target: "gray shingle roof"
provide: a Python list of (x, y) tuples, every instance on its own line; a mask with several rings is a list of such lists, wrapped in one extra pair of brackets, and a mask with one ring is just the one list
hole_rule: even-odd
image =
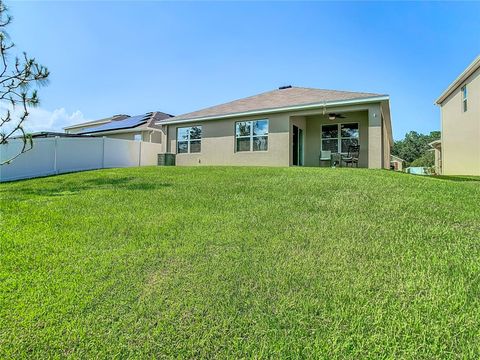
[(170, 119), (174, 117), (174, 115), (173, 115), (158, 111), (154, 112), (153, 111), (152, 115), (147, 123), (147, 128), (152, 128), (161, 129), (161, 126), (156, 125), (156, 122), (163, 120)]
[(207, 117), (216, 117), (231, 114), (257, 111), (318, 103), (347, 100), (362, 99), (372, 97), (383, 96), (382, 94), (329, 90), (298, 87), (290, 87), (283, 89), (278, 89), (211, 107), (173, 117), (165, 120), (171, 121), (191, 119)]

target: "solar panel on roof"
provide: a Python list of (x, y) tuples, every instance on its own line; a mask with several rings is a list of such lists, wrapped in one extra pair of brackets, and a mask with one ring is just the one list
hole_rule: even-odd
[(146, 114), (140, 115), (127, 118), (123, 120), (113, 121), (99, 126), (86, 129), (80, 133), (82, 134), (87, 134), (91, 133), (107, 131), (125, 129), (133, 128), (143, 124), (147, 122), (151, 115), (151, 112)]

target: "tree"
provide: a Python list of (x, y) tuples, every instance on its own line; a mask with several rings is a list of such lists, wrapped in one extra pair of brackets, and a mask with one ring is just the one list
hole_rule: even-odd
[(10, 40), (6, 29), (13, 19), (4, 3), (0, 0), (0, 145), (7, 144), (13, 137), (22, 139), (22, 148), (12, 157), (0, 162), (0, 166), (9, 163), (19, 156), (33, 147), (33, 143), (31, 137), (26, 132), (24, 128), (24, 124), (29, 115), (28, 107), (36, 107), (39, 103), (37, 88), (48, 83), (49, 72), (47, 68), (41, 65), (33, 58), (28, 57), (24, 51), (21, 57), (16, 57), (12, 62), (9, 54), (10, 50), (15, 46)]
[(411, 162), (410, 166), (419, 167), (433, 167), (435, 164), (434, 152), (433, 149), (432, 150), (428, 150), (422, 155), (413, 161)]
[[(429, 143), (435, 140), (440, 139), (440, 131), (433, 131), (427, 135), (418, 133), (414, 131), (411, 131), (406, 134), (404, 139), (399, 141), (395, 141), (392, 150), (392, 154), (401, 158), (406, 161), (407, 165), (411, 164), (415, 160), (424, 157), (430, 148)], [(429, 160), (428, 156), (423, 160)]]

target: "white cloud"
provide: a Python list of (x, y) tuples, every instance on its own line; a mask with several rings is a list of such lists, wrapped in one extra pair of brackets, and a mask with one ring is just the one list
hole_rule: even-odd
[[(52, 131), (57, 132), (63, 132), (63, 128), (70, 125), (87, 121), (81, 111), (77, 110), (69, 114), (64, 108), (59, 108), (52, 111), (41, 108), (29, 108), (29, 115), (24, 123), (24, 127), (27, 132)], [(14, 110), (14, 116), (18, 119), (19, 112)], [(12, 123), (16, 122), (12, 119)]]
[(48, 131), (52, 131), (63, 132), (63, 128), (70, 125), (87, 121), (81, 111), (77, 110), (69, 114), (64, 108), (59, 108), (52, 111), (40, 108), (31, 108), (29, 110), (30, 114), (25, 123), (25, 127), (29, 132)]

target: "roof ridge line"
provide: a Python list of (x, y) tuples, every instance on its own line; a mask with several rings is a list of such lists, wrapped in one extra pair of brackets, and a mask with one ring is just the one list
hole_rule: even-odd
[(329, 91), (345, 93), (353, 93), (370, 94), (379, 96), (383, 95), (387, 95), (385, 94), (384, 94), (368, 92), (359, 91), (345, 90), (330, 89), (322, 88), (306, 87), (300, 86), (292, 86), (292, 88), (306, 89), (310, 90), (314, 90)]

